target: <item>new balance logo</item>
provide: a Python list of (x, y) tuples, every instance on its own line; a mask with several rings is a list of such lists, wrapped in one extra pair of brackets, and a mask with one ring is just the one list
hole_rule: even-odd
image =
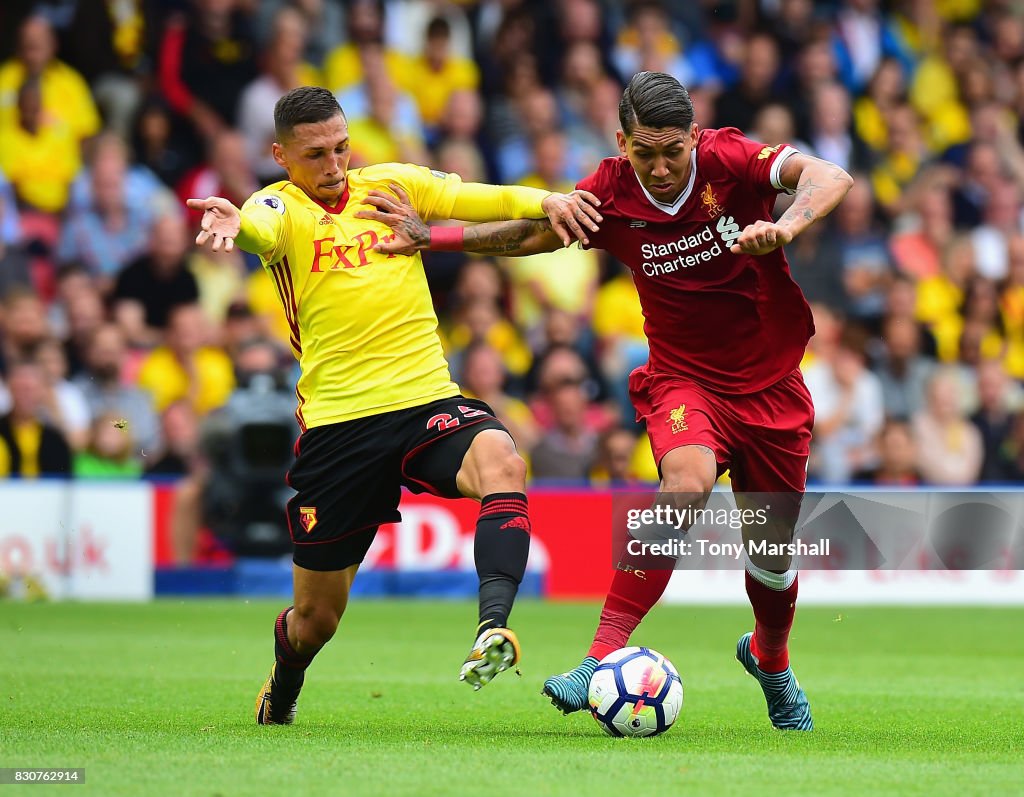
[(631, 220), (629, 226), (632, 229), (636, 229), (643, 228), (647, 226), (647, 222), (643, 220)]
[(319, 225), (331, 225), (333, 222), (329, 214), (325, 213), (323, 217), (319, 220)]
[(518, 516), (506, 522), (500, 526), (500, 531), (509, 528), (519, 528), (529, 533), (531, 529), (529, 521), (526, 517)]

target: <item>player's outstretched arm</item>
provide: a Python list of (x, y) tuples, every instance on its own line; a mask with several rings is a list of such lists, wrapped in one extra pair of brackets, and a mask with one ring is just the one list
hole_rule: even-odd
[(782, 185), (795, 190), (795, 201), (777, 222), (759, 221), (746, 227), (731, 248), (731, 252), (762, 255), (787, 244), (818, 220), (828, 215), (845, 196), (853, 185), (853, 179), (845, 170), (833, 163), (800, 153), (795, 153), (786, 159), (781, 168), (779, 178)]
[(553, 228), (550, 219), (526, 219), (485, 223), (461, 227), (432, 227), (427, 225), (412, 206), (407, 195), (398, 185), (391, 185), (392, 194), (375, 190), (368, 194), (366, 203), (376, 209), (359, 211), (355, 216), (385, 223), (395, 231), (393, 240), (379, 242), (374, 248), (377, 252), (409, 255), (425, 249), (466, 251), (480, 254), (510, 256), (520, 256), (554, 251), (565, 245), (565, 241)]

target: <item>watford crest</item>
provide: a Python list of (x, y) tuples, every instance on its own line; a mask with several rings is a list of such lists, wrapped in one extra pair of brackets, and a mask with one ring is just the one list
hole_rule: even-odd
[(318, 522), (317, 517), (317, 511), (316, 507), (300, 507), (299, 511), (301, 524), (306, 533), (310, 533)]

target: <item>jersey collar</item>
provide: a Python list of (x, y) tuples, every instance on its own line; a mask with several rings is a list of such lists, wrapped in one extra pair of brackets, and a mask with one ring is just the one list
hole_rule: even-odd
[(634, 170), (634, 174), (643, 193), (652, 206), (670, 216), (675, 216), (679, 211), (691, 194), (695, 182), (697, 171), (697, 149), (695, 146), (692, 151), (691, 168), (690, 175), (686, 186), (684, 190), (676, 200), (671, 204), (662, 202), (654, 198), (645, 187), (640, 180), (639, 176)]
[(332, 206), (322, 202), (316, 198), (311, 196), (310, 199), (329, 213), (335, 215), (339, 214), (344, 210), (350, 195), (350, 189), (348, 179), (346, 178), (345, 188), (337, 203)]

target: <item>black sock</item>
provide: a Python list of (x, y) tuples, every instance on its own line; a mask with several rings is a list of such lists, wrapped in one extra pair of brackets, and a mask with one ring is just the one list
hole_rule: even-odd
[(275, 681), (282, 686), (294, 688), (302, 685), (305, 670), (311, 662), (315, 654), (305, 657), (297, 653), (289, 642), (287, 634), (287, 616), (292, 607), (287, 607), (277, 618), (275, 625), (275, 652), (276, 660), (279, 666), (275, 670)]
[(483, 497), (476, 527), (474, 553), (477, 572), (480, 580), (479, 601), (479, 621), (477, 635), (489, 628), (506, 626), (517, 591), (525, 573), (530, 546), (530, 527), (526, 494), (520, 493), (496, 493)]

